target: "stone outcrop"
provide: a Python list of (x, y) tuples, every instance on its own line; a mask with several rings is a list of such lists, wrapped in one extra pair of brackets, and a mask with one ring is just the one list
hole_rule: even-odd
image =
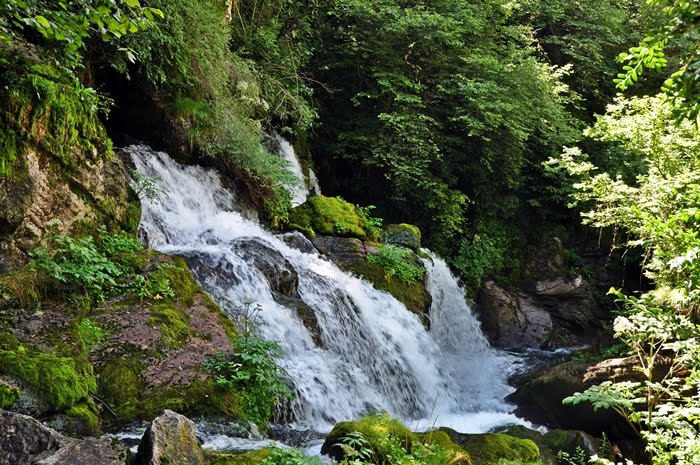
[(113, 443), (108, 439), (89, 438), (81, 440), (65, 437), (53, 430), (44, 426), (33, 418), (8, 411), (0, 410), (0, 465), (72, 465), (79, 464), (102, 465), (126, 465), (128, 457), (128, 450), (125, 446)]
[(152, 421), (143, 436), (135, 458), (135, 465), (204, 465), (204, 454), (198, 441), (194, 422), (185, 417), (167, 409), (163, 414)]
[(29, 149), (20, 157), (12, 175), (0, 177), (0, 272), (8, 270), (25, 260), (26, 253), (38, 244), (48, 232), (67, 233), (84, 223), (119, 224), (127, 219), (129, 200), (126, 169), (118, 156), (111, 159), (88, 157), (73, 170), (61, 170), (55, 161), (36, 150)]
[(512, 285), (502, 285), (491, 279), (484, 280), (478, 296), (476, 308), (484, 330), (493, 345), (503, 348), (555, 348), (590, 342), (600, 329), (600, 321), (605, 319), (607, 315), (600, 307), (594, 296), (593, 285), (582, 276), (574, 274), (565, 266), (560, 243), (555, 239), (551, 244), (538, 248), (532, 247), (526, 255), (526, 278)]
[[(600, 362), (573, 362), (562, 364), (535, 375), (515, 392), (506, 399), (517, 405), (516, 414), (533, 422), (558, 428), (582, 430), (593, 435), (600, 435), (603, 431), (614, 438), (636, 437), (635, 433), (620, 415), (611, 410), (601, 409), (594, 411), (590, 403), (585, 402), (577, 405), (563, 405), (561, 400), (578, 392), (582, 392), (592, 386), (609, 380), (622, 381), (641, 381), (641, 375), (636, 368), (636, 359), (632, 357), (605, 360)], [(668, 364), (659, 363), (655, 372), (655, 377), (661, 377), (668, 368)]]

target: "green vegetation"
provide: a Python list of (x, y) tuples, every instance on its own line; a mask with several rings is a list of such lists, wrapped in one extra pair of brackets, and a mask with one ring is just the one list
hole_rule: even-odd
[(310, 198), (303, 204), (292, 209), (289, 214), (289, 228), (298, 230), (312, 237), (316, 234), (329, 235), (343, 237), (353, 237), (363, 239), (367, 238), (372, 239), (368, 234), (374, 234), (376, 239), (376, 228), (368, 230), (364, 214), (354, 205), (338, 197), (315, 196)]
[(540, 457), (539, 449), (535, 443), (530, 440), (517, 438), (503, 434), (481, 434), (477, 435), (472, 435), (467, 441), (459, 444), (471, 455), (474, 465), (484, 465), (498, 463), (501, 459), (523, 463), (530, 463), (538, 461)]
[(228, 390), (239, 393), (241, 398), (241, 407), (246, 417), (263, 426), (272, 418), (273, 409), (281, 400), (293, 398), (293, 393), (283, 380), (284, 371), (275, 364), (276, 360), (281, 354), (281, 350), (278, 344), (272, 341), (268, 341), (254, 334), (245, 334), (234, 341), (234, 348), (231, 356), (221, 353), (205, 362), (205, 366), (215, 377), (217, 384)]
[(372, 464), (397, 465), (407, 463), (430, 465), (472, 465), (469, 454), (453, 443), (447, 435), (441, 432), (415, 434), (398, 421), (382, 414), (363, 417), (359, 421), (338, 423), (328, 436), (323, 449), (332, 457), (346, 465), (361, 465)]
[(112, 296), (122, 293), (132, 293), (142, 299), (152, 299), (157, 300), (167, 297), (175, 297), (168, 278), (162, 275), (162, 269), (158, 269), (147, 277), (137, 274), (146, 263), (147, 259), (142, 244), (134, 237), (125, 233), (108, 234), (105, 227), (100, 227), (96, 240), (91, 236), (76, 239), (69, 236), (58, 235), (51, 237), (48, 249), (36, 249), (29, 255), (33, 258), (28, 268), (44, 272), (59, 284), (57, 288), (64, 289), (67, 293), (86, 298), (92, 303), (99, 303)]
[(11, 409), (15, 403), (19, 398), (20, 390), (14, 387), (8, 385), (0, 381), (0, 409)]
[(381, 267), (385, 270), (385, 278), (389, 281), (395, 278), (405, 283), (409, 283), (422, 280), (425, 272), (422, 264), (416, 263), (415, 254), (408, 248), (391, 245), (387, 245), (382, 247), (375, 253), (368, 254), (367, 259), (368, 263), (377, 265)]

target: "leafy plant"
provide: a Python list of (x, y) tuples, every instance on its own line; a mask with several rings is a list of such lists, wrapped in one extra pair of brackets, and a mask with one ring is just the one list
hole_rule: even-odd
[(276, 365), (276, 359), (280, 357), (282, 353), (280, 346), (275, 342), (266, 340), (256, 334), (246, 334), (233, 341), (233, 350), (231, 354), (220, 353), (205, 362), (204, 366), (214, 375), (217, 383), (223, 387), (240, 393), (242, 401), (242, 410), (247, 417), (260, 425), (265, 425), (272, 417), (274, 408), (280, 401), (293, 398), (293, 392), (284, 381), (285, 371)]
[(413, 260), (414, 255), (412, 251), (404, 247), (391, 245), (387, 245), (380, 248), (378, 252), (367, 255), (367, 262), (381, 266), (385, 271), (386, 280), (389, 280), (395, 277), (404, 283), (409, 283), (421, 280), (424, 276), (425, 270)]
[(320, 465), (322, 463), (318, 457), (309, 456), (299, 449), (291, 448), (283, 448), (274, 446), (271, 447), (269, 456), (261, 462), (261, 465)]
[(64, 290), (71, 294), (83, 294), (93, 303), (99, 303), (119, 293), (133, 293), (142, 299), (152, 298), (173, 297), (174, 294), (167, 277), (163, 275), (164, 264), (149, 276), (141, 276), (140, 271), (144, 263), (143, 246), (136, 238), (125, 233), (110, 234), (101, 226), (96, 237), (75, 238), (63, 235), (55, 235), (50, 238), (49, 247), (36, 249), (30, 253), (30, 269), (45, 271), (49, 276), (63, 285)]

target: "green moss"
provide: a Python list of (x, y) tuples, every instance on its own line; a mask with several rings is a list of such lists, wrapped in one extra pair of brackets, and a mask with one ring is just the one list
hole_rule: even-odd
[(415, 251), (419, 251), (421, 246), (421, 233), (419, 227), (409, 224), (404, 223), (400, 224), (390, 224), (385, 226), (382, 235), (383, 242), (387, 244), (397, 245), (409, 248)]
[(354, 205), (338, 197), (315, 196), (310, 198), (303, 204), (294, 208), (290, 211), (288, 224), (294, 229), (298, 229), (308, 235), (311, 233), (343, 237), (354, 237), (362, 239), (367, 237), (364, 220)]
[(386, 273), (383, 267), (365, 261), (351, 266), (350, 270), (359, 276), (370, 282), (376, 288), (388, 292), (408, 308), (412, 312), (424, 320), (432, 302), (432, 298), (425, 288), (423, 282), (406, 282), (396, 279), (387, 279)]
[(66, 416), (81, 424), (81, 428), (74, 428), (77, 430), (83, 430), (90, 433), (94, 436), (98, 436), (101, 431), (99, 418), (96, 412), (96, 408), (92, 402), (83, 402), (75, 405), (66, 411)]
[(205, 457), (205, 462), (209, 465), (258, 465), (270, 456), (270, 449), (260, 449), (262, 450), (252, 451), (241, 453), (208, 453)]
[[(64, 167), (71, 168), (77, 167), (86, 158), (94, 158), (93, 152), (112, 156), (111, 143), (97, 115), (97, 110), (100, 105), (99, 98), (94, 90), (82, 86), (77, 80), (73, 81), (64, 79), (63, 73), (51, 65), (24, 63), (19, 74), (14, 67), (0, 80), (0, 84), (11, 81), (13, 92), (5, 94), (0, 106), (0, 124), (4, 129), (0, 144), (0, 177), (9, 174), (13, 163), (25, 148), (26, 144), (35, 144), (60, 161)], [(75, 153), (81, 153), (82, 157), (77, 157)]]
[(192, 306), (196, 294), (201, 294), (201, 303), (209, 309), (219, 315), (219, 322), (229, 337), (233, 338), (237, 337), (237, 333), (232, 322), (198, 285), (186, 262), (181, 257), (171, 257), (171, 266), (162, 266), (150, 273), (153, 279), (166, 279), (170, 282), (174, 297), (159, 300), (151, 304), (151, 318), (149, 323), (159, 328), (162, 334), (162, 340), (168, 347), (175, 348), (184, 347), (192, 333), (187, 316), (182, 312), (180, 308)]
[(407, 427), (397, 420), (385, 415), (373, 415), (364, 417), (359, 420), (350, 422), (342, 422), (335, 425), (333, 429), (326, 438), (326, 444), (331, 444), (331, 451), (330, 455), (337, 458), (342, 456), (342, 452), (339, 443), (350, 434), (354, 432), (361, 433), (376, 457), (380, 459), (386, 457), (390, 450), (385, 440), (388, 437), (392, 437), (397, 440), (400, 446), (405, 450), (410, 452), (412, 448), (415, 436)]
[(61, 357), (45, 353), (30, 354), (25, 348), (19, 347), (17, 351), (0, 350), (0, 373), (17, 377), (23, 380), (48, 403), (50, 407), (56, 411), (64, 411), (69, 409), (79, 402), (88, 399), (90, 394), (96, 392), (96, 383), (91, 365), (71, 358)]
[(212, 379), (196, 380), (187, 386), (175, 386), (158, 389), (148, 388), (139, 374), (145, 369), (143, 360), (136, 356), (111, 361), (104, 366), (98, 369), (99, 396), (114, 412), (121, 422), (143, 419), (151, 419), (162, 413), (163, 410), (168, 409), (189, 414), (225, 414), (234, 417), (241, 417), (240, 400), (237, 393), (223, 388)]
[(470, 435), (467, 440), (460, 444), (471, 456), (475, 465), (487, 465), (496, 464), (502, 459), (526, 463), (538, 461), (540, 457), (539, 449), (533, 441), (526, 439), (521, 439), (503, 434), (480, 434), (478, 435)]
[(20, 394), (20, 390), (17, 388), (8, 385), (0, 381), (0, 409), (11, 409), (19, 398)]
[(121, 227), (125, 232), (134, 233), (134, 235), (137, 231), (141, 220), (142, 208), (139, 200), (129, 202), (126, 211), (124, 219), (122, 222)]

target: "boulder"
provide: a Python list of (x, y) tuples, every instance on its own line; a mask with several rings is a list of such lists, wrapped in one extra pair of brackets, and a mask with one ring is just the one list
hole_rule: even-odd
[(112, 442), (108, 439), (89, 438), (81, 440), (66, 437), (51, 429), (46, 427), (33, 418), (8, 411), (0, 410), (0, 465), (72, 465), (79, 464), (102, 465), (126, 465), (128, 457), (128, 450), (125, 446)]
[[(312, 238), (312, 243), (321, 253), (325, 255), (340, 268), (353, 273), (371, 283), (375, 288), (388, 292), (407, 307), (406, 308), (418, 316), (425, 325), (429, 323), (428, 315), (432, 302), (432, 298), (423, 281), (416, 281), (407, 283), (397, 279), (387, 277), (386, 270), (380, 266), (367, 261), (367, 255), (378, 251), (384, 245), (364, 242), (354, 238), (343, 238), (331, 236), (319, 236)], [(412, 259), (416, 265), (423, 266), (419, 257), (412, 252)]]
[(364, 218), (358, 212), (354, 205), (338, 197), (328, 197), (321, 195), (310, 198), (304, 203), (292, 209), (289, 214), (289, 228), (303, 232), (308, 237), (312, 237), (318, 234), (342, 237), (351, 237), (363, 239), (368, 237)]
[(452, 441), (450, 437), (442, 431), (432, 431), (425, 433), (414, 433), (400, 422), (385, 415), (371, 415), (352, 422), (343, 422), (336, 424), (325, 440), (322, 447), (321, 452), (340, 462), (345, 458), (345, 448), (341, 446), (346, 438), (352, 439), (351, 434), (359, 431), (366, 442), (365, 447), (372, 451), (373, 459), (377, 463), (384, 463), (389, 455), (393, 453), (393, 445), (386, 439), (390, 437), (394, 439), (393, 443), (401, 447), (404, 451), (415, 452), (417, 448), (433, 445), (447, 452), (440, 457), (439, 465), (472, 465), (472, 461), (468, 453)]
[(308, 239), (301, 233), (297, 231), (290, 231), (292, 232), (285, 233), (278, 236), (283, 241), (290, 247), (292, 248), (308, 254), (317, 254), (318, 252), (311, 241)]
[(479, 302), (477, 308), (480, 314), (483, 330), (489, 337), (492, 344), (498, 347), (510, 349), (514, 348), (533, 347), (537, 348), (549, 346), (554, 330), (554, 325), (551, 315), (546, 311), (538, 307), (536, 303), (524, 293), (508, 291), (492, 280), (485, 280), (479, 295)]
[[(598, 362), (570, 362), (553, 367), (535, 375), (506, 399), (517, 405), (516, 414), (533, 422), (563, 429), (580, 430), (598, 436), (605, 431), (611, 438), (621, 438), (636, 437), (636, 434), (620, 415), (611, 410), (601, 409), (594, 411), (590, 403), (582, 403), (575, 405), (564, 405), (561, 400), (578, 392), (583, 392), (589, 387), (609, 380), (624, 381), (641, 381), (641, 375), (636, 368), (636, 359), (632, 357), (605, 360)], [(668, 368), (668, 364), (664, 362), (657, 366), (654, 376), (660, 378)]]
[(401, 246), (409, 248), (416, 252), (420, 250), (421, 246), (421, 233), (419, 228), (413, 225), (402, 223), (404, 224), (389, 224), (384, 227), (382, 235), (382, 241), (386, 244)]
[(440, 428), (440, 431), (445, 432), (454, 443), (468, 452), (472, 459), (474, 465), (490, 465), (498, 462), (503, 459), (523, 463), (533, 462), (540, 458), (540, 454), (538, 446), (531, 439), (522, 439), (504, 434), (498, 433), (472, 434), (463, 434), (448, 428)]
[(299, 294), (298, 290), (299, 280), (297, 272), (288, 260), (278, 251), (263, 240), (255, 238), (251, 238), (240, 241), (237, 241), (231, 246), (235, 253), (245, 259), (247, 263), (252, 264), (261, 272), (268, 282), (273, 291), (286, 296), (298, 298)]
[(143, 436), (135, 458), (135, 465), (204, 465), (204, 455), (200, 444), (196, 436), (194, 422), (185, 417), (167, 409), (163, 414), (152, 421)]

